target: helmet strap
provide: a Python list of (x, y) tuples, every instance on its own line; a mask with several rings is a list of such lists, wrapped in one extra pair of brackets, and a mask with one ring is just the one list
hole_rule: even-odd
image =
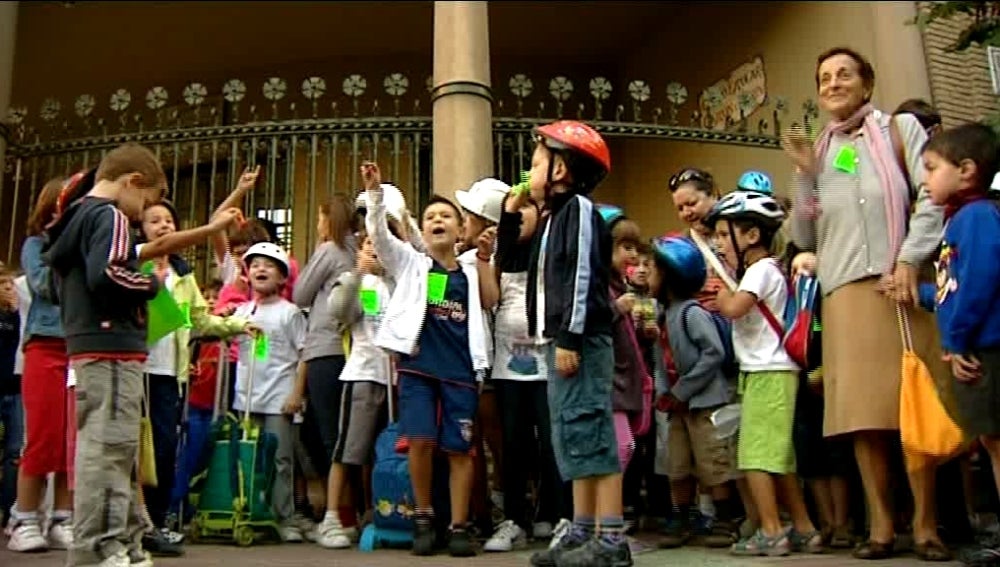
[(735, 235), (735, 225), (731, 219), (727, 219), (729, 231), (730, 240), (737, 257), (737, 271), (736, 269), (737, 278), (741, 279), (745, 273), (745, 258), (746, 250), (740, 248)]

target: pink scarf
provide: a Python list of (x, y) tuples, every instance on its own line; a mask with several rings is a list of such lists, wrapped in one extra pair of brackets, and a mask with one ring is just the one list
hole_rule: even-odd
[[(889, 237), (888, 264), (884, 269), (884, 273), (889, 274), (894, 270), (896, 260), (907, 231), (907, 223), (910, 204), (910, 189), (890, 141), (883, 134), (873, 106), (869, 103), (861, 107), (849, 118), (843, 121), (831, 120), (819, 135), (815, 144), (815, 153), (820, 171), (825, 167), (827, 155), (832, 138), (835, 133), (848, 134), (860, 127), (863, 129), (863, 139), (869, 152), (873, 159), (885, 200), (886, 219)], [(818, 216), (820, 210), (816, 206), (814, 215)]]

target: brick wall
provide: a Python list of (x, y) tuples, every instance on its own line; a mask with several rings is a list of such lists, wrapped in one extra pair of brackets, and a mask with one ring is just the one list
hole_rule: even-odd
[[(980, 120), (992, 114), (1000, 112), (1000, 97), (993, 94), (986, 49), (982, 47), (973, 47), (961, 52), (947, 52), (946, 47), (952, 44), (968, 21), (964, 16), (948, 20), (938, 20), (923, 30), (924, 44), (927, 59), (933, 102), (942, 115), (946, 128), (963, 122)], [(920, 2), (925, 7), (928, 2)]]

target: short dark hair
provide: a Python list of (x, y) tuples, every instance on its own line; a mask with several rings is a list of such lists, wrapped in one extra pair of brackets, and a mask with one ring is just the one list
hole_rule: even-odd
[(927, 130), (942, 124), (942, 118), (940, 113), (936, 110), (934, 106), (922, 99), (914, 98), (902, 102), (893, 113), (893, 115), (906, 114), (910, 114), (917, 118), (924, 129)]
[(820, 54), (817, 59), (815, 75), (816, 87), (819, 88), (820, 82), (819, 69), (823, 62), (832, 57), (839, 55), (846, 55), (855, 61), (858, 66), (858, 71), (864, 86), (868, 89), (869, 93), (864, 102), (868, 102), (875, 87), (875, 72), (871, 63), (862, 55), (857, 51), (848, 47), (841, 46), (829, 49)]
[(642, 241), (640, 226), (633, 220), (628, 218), (622, 218), (613, 224), (611, 231), (614, 246), (626, 244), (633, 244), (638, 246)]
[[(437, 204), (445, 204), (452, 208), (460, 222), (462, 221), (463, 217), (461, 209), (451, 200), (439, 194), (432, 195), (424, 209), (424, 213), (430, 206)], [(422, 223), (423, 213), (421, 216), (421, 225)]]
[(947, 130), (930, 139), (924, 146), (923, 152), (934, 152), (955, 166), (966, 160), (970, 160), (975, 163), (977, 170), (977, 189), (983, 192), (988, 190), (995, 175), (1000, 167), (1000, 143), (996, 132), (990, 127), (980, 123), (967, 123)]
[(220, 292), (224, 285), (223, 281), (218, 278), (213, 278), (206, 283), (204, 287), (203, 293), (209, 291)]
[(760, 234), (760, 240), (757, 244), (766, 249), (770, 249), (776, 234), (777, 230), (764, 224), (753, 218), (746, 217), (731, 219), (732, 224), (742, 232), (745, 233), (753, 228), (757, 228)]

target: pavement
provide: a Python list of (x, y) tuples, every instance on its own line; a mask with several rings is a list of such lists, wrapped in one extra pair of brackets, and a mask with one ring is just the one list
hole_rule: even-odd
[[(425, 558), (412, 556), (406, 551), (379, 550), (373, 553), (364, 553), (354, 550), (336, 551), (326, 550), (311, 544), (287, 544), (283, 545), (262, 545), (248, 548), (220, 545), (188, 545), (186, 555), (181, 558), (154, 560), (157, 567), (287, 567), (307, 565), (317, 565), (361, 567), (440, 567), (452, 565), (459, 567), (526, 567), (531, 550), (497, 554), (484, 554), (468, 559), (456, 559), (443, 555)], [(731, 567), (785, 565), (800, 565), (804, 567), (860, 567), (871, 563), (852, 559), (848, 553), (813, 555), (794, 555), (784, 558), (738, 558), (721, 551), (690, 547), (672, 550), (653, 550), (634, 555), (635, 567)], [(0, 553), (0, 567), (64, 567), (66, 553), (54, 551), (38, 554), (17, 554), (7, 551), (4, 540)], [(879, 562), (879, 567), (913, 567), (921, 564), (913, 555), (905, 555), (891, 560)], [(941, 565), (960, 565), (956, 563)]]

